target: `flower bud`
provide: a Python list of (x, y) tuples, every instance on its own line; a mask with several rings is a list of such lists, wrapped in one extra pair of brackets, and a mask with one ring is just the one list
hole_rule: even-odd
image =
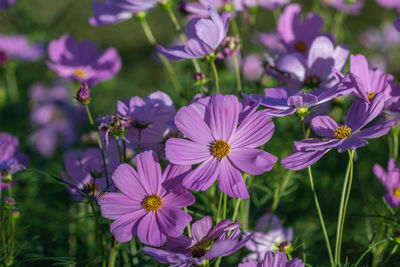
[(301, 119), (303, 120), (305, 116), (309, 114), (311, 112), (308, 109), (308, 107), (298, 107), (296, 110), (296, 116), (297, 116)]
[(12, 209), (11, 212), (11, 218), (14, 219), (19, 219), (20, 215), (20, 211), (16, 209)]
[(8, 57), (6, 53), (0, 51), (0, 66), (6, 63), (8, 59)]
[(82, 82), (81, 85), (81, 86), (76, 95), (76, 97), (77, 101), (83, 105), (86, 105), (90, 103), (91, 99), (90, 91), (86, 82)]
[(15, 206), (16, 202), (12, 197), (7, 196), (5, 197), (4, 198), (4, 204), (5, 208), (10, 209), (11, 209)]
[(195, 73), (194, 75), (194, 79), (196, 82), (196, 84), (201, 85), (205, 83), (206, 82), (205, 78), (205, 74), (202, 72), (198, 72), (200, 73)]
[(6, 183), (11, 183), (13, 179), (12, 178), (12, 174), (8, 172), (5, 170), (3, 170), (2, 173), (2, 177), (1, 182)]
[(286, 252), (285, 253), (289, 254), (293, 251), (292, 247), (291, 242), (287, 241), (282, 242), (279, 246), (279, 250), (282, 252)]
[(226, 36), (224, 40), (221, 42), (220, 46), (217, 51), (217, 58), (222, 59), (230, 58), (230, 57), (234, 56), (239, 52), (240, 48), (240, 41), (238, 37), (234, 36)]

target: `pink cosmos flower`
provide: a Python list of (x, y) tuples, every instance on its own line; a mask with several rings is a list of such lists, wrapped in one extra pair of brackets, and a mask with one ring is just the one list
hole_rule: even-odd
[(120, 56), (115, 48), (109, 48), (101, 53), (95, 45), (89, 41), (83, 41), (80, 43), (76, 43), (75, 39), (67, 33), (58, 40), (54, 40), (50, 42), (48, 51), (50, 59), (47, 63), (48, 67), (58, 74), (61, 77), (70, 80), (82, 82), (86, 82), (90, 86), (96, 85), (98, 82), (110, 79), (118, 73), (122, 64)]
[(375, 175), (382, 183), (385, 188), (386, 188), (387, 192), (384, 197), (388, 204), (394, 208), (400, 206), (400, 171), (396, 162), (392, 157), (388, 163), (387, 172), (378, 164), (374, 165), (373, 171)]
[(303, 267), (305, 266), (303, 262), (299, 259), (297, 258), (291, 259), (293, 260), (288, 261), (286, 254), (284, 252), (278, 251), (275, 253), (271, 251), (268, 251), (265, 255), (264, 260), (261, 264), (256, 261), (251, 261), (239, 264), (238, 267)]
[(324, 5), (330, 6), (338, 10), (338, 11), (352, 15), (357, 15), (359, 14), (361, 9), (364, 5), (364, 0), (356, 0), (352, 1), (344, 0), (321, 0)]
[(21, 35), (6, 35), (0, 34), (0, 57), (4, 59), (0, 59), (0, 64), (4, 63), (8, 59), (12, 59), (20, 61), (36, 61), (40, 59), (44, 53), (45, 47), (42, 43), (34, 44), (30, 44), (27, 36)]
[(181, 178), (190, 168), (186, 166), (168, 165), (163, 173), (155, 151), (146, 151), (136, 156), (136, 161), (137, 171), (128, 164), (120, 164), (112, 176), (114, 184), (121, 193), (108, 193), (102, 196), (98, 201), (101, 208), (102, 216), (115, 221), (111, 225), (111, 232), (118, 242), (126, 242), (137, 236), (142, 243), (154, 246), (160, 246), (164, 244), (167, 236), (179, 236), (183, 234), (184, 229), (192, 219), (190, 215), (180, 209), (195, 203), (195, 197), (191, 194), (180, 185)]
[(386, 8), (390, 9), (395, 8), (399, 11), (400, 11), (400, 1), (396, 0), (376, 0), (377, 3), (383, 7)]
[(207, 106), (195, 103), (180, 109), (175, 118), (175, 123), (178, 129), (191, 140), (174, 138), (169, 139), (166, 144), (166, 154), (171, 163), (183, 165), (201, 164), (184, 178), (183, 184), (186, 188), (196, 191), (206, 191), (218, 177), (219, 188), (225, 193), (232, 197), (248, 198), (249, 196), (246, 186), (242, 178), (241, 170), (250, 174), (258, 175), (271, 170), (277, 160), (275, 156), (256, 148), (266, 143), (272, 137), (274, 130), (274, 125), (264, 111), (257, 111), (253, 108), (249, 109), (247, 114), (242, 120), (240, 117), (243, 107), (236, 96), (216, 94), (209, 101)]

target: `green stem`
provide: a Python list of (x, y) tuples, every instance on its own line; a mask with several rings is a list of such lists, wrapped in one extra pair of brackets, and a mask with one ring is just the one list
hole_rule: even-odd
[[(182, 88), (175, 72), (167, 58), (161, 54), (157, 52), (157, 54), (160, 60), (164, 66), (168, 73), (168, 75), (174, 87), (177, 92), (181, 92)], [(143, 30), (149, 42), (152, 46), (156, 46), (157, 42), (146, 19), (147, 18), (143, 17), (139, 19)]]
[(224, 194), (221, 190), (218, 204), (217, 213), (217, 223), (220, 222), (220, 212), (222, 204), (223, 194)]
[(101, 229), (98, 216), (96, 210), (95, 211), (95, 206), (93, 202), (93, 200), (90, 195), (88, 198), (89, 202), (93, 215), (97, 233), (101, 249), (102, 262), (102, 266), (105, 267), (106, 265), (105, 253), (104, 240)]
[(336, 236), (335, 257), (335, 266), (340, 264), (341, 245), (342, 245), (343, 232), (345, 219), (348, 203), (352, 185), (353, 175), (353, 162), (354, 150), (348, 150), (349, 157), (349, 161), (348, 168), (346, 172), (345, 183), (344, 181), (343, 187), (340, 206), (339, 211), (338, 224)]
[(210, 60), (210, 63), (212, 67), (214, 73), (215, 81), (216, 89), (216, 93), (220, 93), (219, 82), (218, 74), (217, 69), (215, 65), (214, 60)]
[(388, 255), (385, 260), (382, 264), (382, 266), (384, 266), (388, 263), (390, 258), (394, 255), (397, 250), (399, 246), (399, 244), (396, 244), (393, 248), (390, 254), (389, 253), (389, 257)]
[(99, 148), (101, 152), (104, 169), (106, 179), (107, 189), (107, 191), (110, 187), (110, 184), (107, 167), (106, 160), (102, 143), (99, 136), (98, 131), (93, 120), (89, 106), (86, 104), (85, 106), (90, 123), (95, 133)]
[(333, 267), (335, 266), (334, 263), (332, 252), (329, 239), (325, 225), (322, 213), (320, 207), (318, 199), (314, 186), (313, 178), (311, 168), (309, 165), (308, 170), (309, 177), (311, 189), (313, 193), (315, 204), (318, 214), (321, 226), (324, 236), (328, 252), (331, 265)]
[(126, 146), (126, 142), (124, 136), (121, 136), (123, 147), (123, 155), (124, 163), (128, 162), (127, 161)]
[(223, 220), (227, 219), (226, 218), (227, 210), (227, 196), (226, 194), (222, 194), (224, 195), (224, 203), (223, 216)]
[(6, 66), (6, 72), (7, 88), (8, 96), (11, 103), (15, 103), (18, 101), (19, 97), (18, 87), (16, 77), (16, 63), (14, 62), (8, 62), (8, 63)]
[[(192, 236), (191, 231), (191, 229), (190, 222), (187, 226), (188, 236), (191, 237)], [(184, 207), (184, 210), (187, 214), (188, 212), (188, 211), (187, 207)]]
[(358, 265), (365, 256), (374, 248), (380, 244), (389, 240), (385, 239), (380, 241), (374, 244), (369, 246), (368, 250), (365, 251), (355, 264), (354, 267), (357, 267)]
[(3, 206), (1, 208), (1, 221), (0, 225), (1, 235), (3, 247), (2, 251), (4, 251), (4, 255), (7, 255), (7, 250), (5, 233), (4, 229), (5, 223), (5, 210)]
[(136, 244), (136, 240), (134, 237), (130, 242), (131, 249), (131, 253), (133, 257), (132, 261), (133, 265), (134, 266), (138, 266), (139, 262), (138, 253)]
[(110, 253), (108, 263), (108, 267), (114, 267), (115, 265), (116, 259), (118, 252), (118, 244), (115, 240), (113, 243), (113, 246)]
[(8, 191), (9, 198), (10, 197), (12, 197), (12, 190), (11, 183), (7, 183)]
[(115, 136), (116, 144), (118, 151), (120, 162), (121, 163), (123, 163), (124, 162), (122, 152), (120, 147), (119, 136)]
[(393, 152), (394, 158), (396, 161), (398, 157), (399, 145), (398, 134), (397, 132), (393, 134), (393, 147), (394, 145)]
[(241, 76), (238, 62), (237, 57), (237, 55), (234, 55), (233, 58), (235, 66), (235, 67), (236, 76), (237, 86), (238, 93), (239, 95), (242, 90), (241, 80)]
[(14, 218), (11, 218), (11, 231), (10, 248), (10, 252), (7, 260), (7, 264), (9, 265), (13, 265), (14, 259), (14, 253), (15, 235), (15, 223), (16, 223)]

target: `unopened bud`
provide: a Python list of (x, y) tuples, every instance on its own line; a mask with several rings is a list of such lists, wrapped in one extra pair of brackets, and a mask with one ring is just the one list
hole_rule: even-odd
[(205, 74), (203, 72), (199, 72), (194, 74), (194, 80), (197, 82), (195, 83), (200, 85), (205, 83)]
[(77, 101), (83, 105), (86, 105), (90, 103), (91, 99), (90, 91), (86, 82), (82, 82), (81, 85), (81, 86), (76, 95), (76, 97)]
[(15, 206), (16, 202), (12, 197), (7, 196), (5, 197), (4, 198), (4, 204), (5, 208), (10, 209), (11, 209)]
[(5, 170), (1, 173), (2, 175), (2, 179), (0, 180), (4, 183), (11, 183), (13, 179), (12, 178), (12, 174), (8, 172)]
[(16, 209), (12, 209), (14, 210), (11, 210), (11, 215), (12, 219), (19, 219), (20, 215), (20, 211)]
[(287, 241), (282, 242), (279, 246), (279, 250), (282, 252), (288, 253), (289, 254), (291, 253), (293, 249), (292, 248), (291, 242)]
[(296, 110), (296, 115), (303, 120), (305, 116), (309, 114), (311, 112), (308, 109), (308, 107), (298, 107)]

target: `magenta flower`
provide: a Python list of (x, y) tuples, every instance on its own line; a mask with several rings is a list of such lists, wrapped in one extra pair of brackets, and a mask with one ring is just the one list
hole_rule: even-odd
[(199, 18), (206, 18), (210, 15), (209, 8), (210, 7), (218, 12), (225, 10), (241, 11), (243, 8), (242, 0), (199, 0), (196, 2), (188, 2), (183, 4), (183, 10), (190, 15), (188, 15), (188, 19)]
[(0, 34), (0, 54), (7, 59), (14, 59), (20, 61), (34, 61), (38, 60), (43, 56), (44, 52), (44, 48), (45, 48), (43, 44), (30, 44), (28, 38), (23, 35), (6, 35)]
[(280, 244), (285, 241), (292, 241), (293, 235), (293, 229), (291, 228), (285, 229), (276, 215), (273, 216), (271, 220), (269, 229), (267, 232), (267, 227), (270, 219), (270, 215), (271, 214), (267, 213), (258, 220), (256, 226), (256, 231), (246, 231), (246, 235), (251, 234), (253, 235), (247, 244), (246, 243), (246, 248), (252, 252), (246, 256), (243, 261), (248, 261), (255, 260), (261, 263), (264, 259), (265, 253), (272, 250), (272, 251), (279, 247)]
[(192, 19), (186, 27), (186, 32), (188, 40), (184, 46), (176, 46), (166, 49), (158, 44), (157, 50), (169, 59), (178, 60), (196, 58), (202, 58), (214, 53), (224, 39), (228, 31), (231, 13), (223, 12), (221, 16), (211, 7), (209, 7), (209, 14), (212, 19)]
[(275, 253), (271, 251), (268, 251), (265, 255), (264, 260), (261, 264), (256, 261), (251, 261), (239, 264), (238, 267), (303, 267), (305, 266), (303, 262), (299, 259), (295, 258), (289, 261), (288, 262), (287, 257), (284, 252), (278, 251)]
[[(64, 163), (67, 174), (61, 171), (61, 176), (67, 184), (67, 189), (77, 201), (82, 201), (87, 194), (91, 194), (97, 196), (104, 191), (107, 187), (104, 168), (101, 153), (98, 148), (90, 148), (84, 151), (68, 152), (64, 154)], [(107, 152), (107, 169), (109, 176), (114, 171), (119, 163), (119, 157), (113, 157)]]
[(0, 10), (5, 9), (13, 5), (18, 1), (16, 0), (0, 0)]
[(384, 197), (388, 204), (394, 208), (400, 206), (400, 171), (396, 162), (392, 157), (388, 163), (387, 172), (378, 164), (374, 165), (373, 171), (376, 177), (381, 181), (387, 192)]
[[(204, 260), (228, 256), (243, 247), (251, 237), (251, 235), (248, 236), (239, 241), (240, 233), (239, 226), (242, 224), (228, 220), (224, 220), (220, 222), (212, 229), (212, 220), (210, 216), (207, 216), (197, 221), (192, 224), (192, 237), (184, 236), (167, 238), (167, 250), (158, 249), (147, 247), (143, 248), (143, 252), (153, 257), (153, 259), (163, 264), (172, 264), (177, 267), (189, 267), (193, 264), (202, 265)], [(229, 231), (232, 233), (228, 236)]]
[(94, 26), (101, 26), (110, 24), (114, 24), (130, 19), (135, 13), (147, 11), (153, 8), (158, 4), (159, 0), (108, 0), (105, 2), (93, 2), (92, 7), (94, 14), (94, 16), (89, 19), (90, 24)]
[(115, 171), (112, 176), (114, 184), (121, 193), (108, 193), (102, 196), (98, 201), (101, 208), (102, 216), (115, 221), (111, 225), (111, 232), (118, 242), (127, 242), (137, 235), (140, 241), (145, 244), (155, 246), (160, 246), (164, 244), (167, 236), (173, 236), (177, 237), (181, 235), (186, 227), (192, 219), (190, 215), (180, 209), (195, 203), (195, 197), (191, 194), (180, 185), (181, 176), (189, 170), (189, 166), (184, 166), (168, 165), (163, 174), (155, 152), (147, 151), (136, 156), (136, 161), (137, 171), (128, 164), (121, 164)]
[(143, 99), (137, 96), (125, 101), (117, 101), (117, 110), (119, 115), (129, 118), (131, 122), (131, 125), (126, 134), (126, 138), (129, 142), (131, 148), (138, 149), (139, 147), (139, 130), (140, 132), (140, 146), (141, 150), (148, 150), (163, 151), (165, 146), (165, 142), (169, 137), (178, 135), (175, 125), (172, 123), (175, 116), (176, 112), (172, 99), (166, 94), (160, 91), (158, 91), (151, 94), (147, 97)]
[(258, 56), (254, 54), (249, 54), (243, 59), (243, 63), (241, 65), (242, 72), (245, 78), (246, 78), (251, 81), (256, 81), (260, 80), (265, 72), (265, 68), (263, 67), (263, 63), (259, 56)]
[(322, 3), (326, 5), (330, 6), (340, 11), (341, 12), (346, 13), (352, 15), (357, 15), (359, 14), (361, 9), (364, 5), (364, 0), (357, 0), (353, 1), (343, 0), (322, 0)]
[(264, 106), (268, 116), (275, 117), (282, 117), (296, 113), (298, 115), (303, 117), (311, 112), (311, 108), (314, 108), (331, 100), (339, 96), (345, 95), (352, 92), (353, 90), (348, 84), (350, 80), (349, 76), (342, 79), (342, 81), (338, 83), (333, 87), (322, 91), (317, 95), (314, 93), (299, 92), (294, 94), (284, 88), (273, 88), (265, 89), (265, 96), (257, 95), (253, 94), (249, 96), (243, 95), (247, 98), (253, 101), (260, 101), (260, 105)]
[(263, 8), (269, 10), (274, 10), (280, 8), (291, 1), (292, 0), (240, 0), (242, 1), (244, 6), (250, 8), (258, 7)]
[[(4, 176), (11, 175), (19, 171), (24, 169), (28, 164), (28, 157), (24, 154), (19, 151), (19, 143), (18, 139), (14, 136), (3, 131), (0, 135), (0, 195), (2, 190), (7, 190), (8, 184), (2, 182)], [(15, 181), (10, 184), (14, 185)]]
[(315, 133), (324, 139), (309, 138), (294, 143), (294, 152), (281, 161), (284, 167), (288, 169), (297, 170), (303, 169), (313, 164), (334, 147), (338, 147), (338, 152), (341, 153), (349, 149), (354, 149), (365, 146), (369, 143), (363, 139), (378, 138), (388, 133), (395, 121), (378, 122), (365, 129), (361, 129), (365, 126), (379, 115), (380, 115), (384, 106), (384, 97), (382, 93), (378, 93), (372, 100), (370, 104), (360, 100), (356, 100), (350, 108), (344, 125), (338, 125), (330, 116), (320, 116), (316, 117), (311, 120), (311, 128)]
[(396, 8), (399, 12), (400, 10), (400, 2), (397, 0), (376, 0), (377, 3), (383, 7), (388, 9), (392, 9)]
[(385, 102), (384, 109), (398, 109), (399, 107), (400, 96), (398, 91), (399, 89), (394, 84), (394, 79), (392, 75), (387, 75), (382, 71), (378, 69), (370, 69), (367, 62), (366, 58), (362, 55), (351, 55), (350, 66), (350, 77), (353, 81), (352, 85), (355, 89), (353, 91), (354, 95), (362, 99), (366, 102), (369, 103), (376, 94), (381, 93), (384, 95), (384, 100)]
[(90, 86), (96, 85), (99, 82), (107, 80), (115, 76), (119, 71), (122, 64), (121, 59), (116, 49), (112, 48), (108, 48), (105, 52), (101, 53), (95, 45), (88, 41), (84, 41), (78, 44), (73, 37), (67, 34), (63, 36), (58, 40), (54, 40), (50, 42), (48, 53), (51, 61), (47, 62), (48, 67), (58, 74), (61, 77), (71, 81), (86, 82)]
[[(276, 62), (273, 71), (268, 71), (279, 80), (285, 83), (286, 87), (293, 92), (296, 92), (302, 89), (313, 90), (331, 88), (337, 81), (334, 74), (333, 69), (340, 71), (344, 68), (349, 54), (349, 50), (345, 45), (341, 45), (334, 47), (333, 42), (328, 38), (324, 36), (318, 36), (311, 44), (308, 54), (307, 59), (298, 53), (285, 55), (279, 58)], [(318, 95), (320, 91), (313, 92)]]
[(79, 116), (80, 111), (71, 105), (71, 100), (69, 94), (68, 89), (62, 85), (58, 85), (48, 88), (41, 84), (33, 84), (29, 90), (31, 100), (34, 107), (31, 113), (31, 123), (35, 126), (36, 130), (33, 135), (33, 146), (41, 155), (48, 158), (54, 154), (58, 145), (65, 147), (67, 147), (74, 143), (77, 137), (77, 126), (82, 120)]
[(258, 175), (270, 170), (278, 159), (269, 153), (256, 149), (267, 142), (272, 137), (274, 130), (274, 125), (264, 111), (255, 111), (255, 109), (249, 109), (249, 113), (242, 120), (240, 117), (243, 107), (235, 96), (217, 94), (212, 96), (206, 107), (198, 103), (194, 103), (179, 110), (175, 118), (175, 123), (178, 129), (191, 140), (174, 138), (169, 139), (166, 144), (166, 155), (172, 164), (188, 165), (201, 164), (184, 178), (183, 185), (190, 190), (199, 191), (206, 191), (218, 177), (219, 188), (225, 193), (232, 197), (248, 198), (249, 195), (240, 170), (254, 175)]
[(323, 24), (323, 19), (316, 14), (312, 13), (307, 14), (302, 22), (300, 20), (301, 6), (298, 4), (289, 4), (285, 9), (281, 15), (278, 22), (278, 33), (288, 52), (292, 53), (297, 52), (307, 55), (312, 42), (316, 37), (321, 35), (321, 31)]

